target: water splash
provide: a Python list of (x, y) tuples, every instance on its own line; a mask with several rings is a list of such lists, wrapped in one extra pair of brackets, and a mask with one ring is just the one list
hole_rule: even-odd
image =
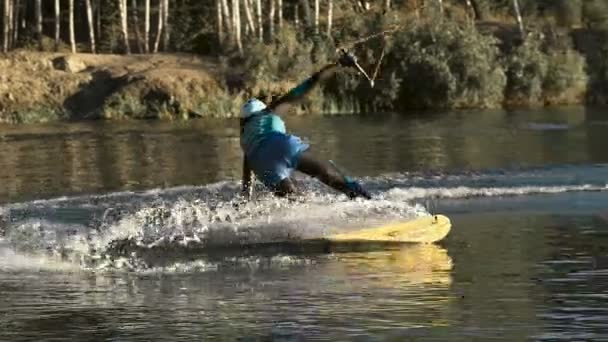
[[(328, 193), (324, 187), (313, 181), (304, 182), (307, 191), (305, 196), (291, 200), (278, 199), (260, 192), (254, 201), (244, 202), (234, 195), (240, 189), (237, 182), (223, 182), (201, 187), (181, 187), (169, 189), (156, 189), (137, 193), (129, 192), (64, 198), (12, 204), (0, 207), (0, 221), (1, 251), (5, 256), (13, 253), (12, 259), (6, 257), (2, 268), (8, 268), (7, 264), (27, 264), (26, 256), (30, 256), (33, 267), (48, 259), (51, 263), (69, 263), (86, 270), (100, 271), (111, 270), (157, 271), (161, 269), (179, 271), (214, 270), (219, 263), (195, 256), (210, 249), (223, 250), (232, 248), (237, 250), (246, 245), (282, 243), (321, 238), (330, 231), (346, 231), (399, 219), (403, 220), (430, 214), (423, 204), (427, 199), (515, 196), (534, 194), (550, 194), (578, 191), (606, 191), (605, 178), (593, 176), (606, 167), (584, 173), (587, 177), (572, 177), (572, 172), (542, 171), (526, 170), (522, 172), (448, 175), (386, 175), (365, 180), (364, 184), (374, 193), (376, 199), (349, 201), (345, 196)], [(287, 257), (282, 262), (297, 264), (304, 261), (298, 258)], [(242, 259), (245, 264), (252, 263), (247, 255)], [(151, 259), (142, 257), (142, 253), (155, 256)]]

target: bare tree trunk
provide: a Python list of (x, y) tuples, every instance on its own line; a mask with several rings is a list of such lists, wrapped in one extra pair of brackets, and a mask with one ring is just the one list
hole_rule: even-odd
[(391, 6), (391, 0), (385, 0), (384, 5), (384, 7), (386, 11), (390, 10)]
[(484, 5), (484, 2), (479, 0), (470, 0), (471, 4), (472, 5), (475, 17), (475, 20), (486, 20), (488, 14), (488, 10), (487, 5)]
[(168, 51), (169, 49), (170, 28), (169, 25), (169, 13), (170, 9), (169, 4), (169, 0), (162, 0), (164, 1), (163, 12), (163, 25), (164, 29), (163, 34), (163, 47), (164, 51)]
[(522, 39), (525, 39), (525, 33), (523, 24), (523, 20), (521, 14), (518, 0), (513, 0), (513, 5), (515, 14), (519, 29)]
[(131, 14), (132, 12), (132, 19), (134, 27), (134, 29), (138, 51), (141, 55), (144, 51), (141, 39), (141, 34), (139, 26), (138, 11), (138, 7), (137, 0), (132, 0), (132, 6), (131, 4), (132, 9)]
[(130, 48), (128, 33), (127, 14), (127, 0), (118, 0), (119, 6), (120, 15), (121, 23), (121, 28), (123, 40), (123, 43), (125, 47), (125, 51), (127, 55), (131, 53)]
[(8, 16), (7, 21), (9, 34), (8, 35), (8, 41), (9, 49), (11, 49), (14, 47), (13, 34), (14, 29), (13, 25), (14, 5), (14, 0), (9, 0), (8, 5)]
[(282, 27), (283, 25), (283, 1), (281, 0), (277, 0), (278, 14), (278, 23), (279, 31)]
[(437, 0), (439, 8), (439, 10), (442, 17), (444, 12), (443, 0)]
[(258, 24), (259, 36), (259, 41), (262, 42), (263, 42), (263, 36), (264, 32), (263, 28), (262, 11), (262, 7), (261, 0), (256, 0), (256, 8)]
[(28, 2), (27, 0), (23, 2), (22, 8), (22, 12), (20, 20), (21, 22), (19, 26), (20, 26), (22, 30), (25, 30), (27, 27), (27, 19), (26, 21), (27, 15), (27, 7), (29, 0)]
[(55, 0), (54, 4), (55, 26), (55, 51), (59, 51), (60, 39), (60, 0)]
[(370, 5), (369, 1), (363, 0), (359, 0), (358, 2), (357, 0), (358, 7), (359, 5), (360, 10), (364, 12), (369, 10), (370, 9)]
[(236, 43), (239, 53), (241, 54), (243, 53), (243, 49), (241, 37), (241, 26), (240, 11), (240, 7), (239, 0), (233, 0), (233, 11), (234, 19), (235, 39)]
[(36, 33), (39, 45), (39, 48), (42, 49), (42, 17), (41, 0), (36, 0), (35, 5), (36, 25)]
[(91, 0), (85, 0), (86, 10), (87, 14), (87, 18), (89, 29), (89, 34), (91, 51), (94, 55), (96, 52), (95, 35), (94, 28), (94, 24), (93, 13), (91, 5)]
[(314, 25), (315, 33), (318, 33), (319, 31), (319, 0), (315, 0), (314, 7)]
[(9, 19), (9, 1), (11, 0), (4, 0), (3, 25), (3, 52), (7, 54), (9, 47), (9, 33), (10, 35), (9, 28), (10, 30), (9, 22), (8, 17)]
[(217, 28), (218, 42), (221, 43), (223, 42), (223, 24), (222, 5), (221, 0), (216, 0), (216, 14)]
[(255, 37), (255, 32), (256, 32), (250, 7), (250, 3), (249, 0), (243, 0), (244, 7), (245, 11), (246, 20), (248, 25), (249, 30)]
[(274, 29), (275, 9), (275, 0), (269, 0), (270, 4), (269, 15), (268, 21), (269, 19), (269, 37), (271, 41), (274, 39)]
[(150, 0), (145, 0), (145, 10), (144, 39), (144, 43), (145, 53), (149, 53), (150, 47), (149, 42), (150, 22)]
[(470, 0), (464, 0), (466, 7), (466, 12), (467, 18), (471, 17), (471, 13), (473, 13), (473, 21), (475, 16), (474, 11), (472, 4)]
[(333, 0), (328, 0), (328, 4), (327, 21), (327, 35), (330, 36), (331, 36), (332, 23), (333, 17)]
[(222, 0), (222, 7), (225, 20), (224, 21), (226, 25), (227, 31), (229, 36), (232, 35), (233, 18), (232, 17), (228, 4), (228, 0)]
[(312, 25), (311, 17), (310, 12), (310, 5), (309, 0), (299, 0), (301, 6), (304, 22), (304, 24), (308, 30)]
[(164, 6), (164, 2), (163, 0), (159, 0), (158, 7), (158, 18), (157, 33), (154, 45), (153, 53), (157, 53), (163, 31)]
[(74, 0), (69, 0), (69, 33), (71, 49), (72, 53), (76, 53), (75, 33), (74, 32)]
[(21, 10), (22, 5), (20, 0), (15, 0), (14, 9), (14, 19), (12, 20), (13, 36), (13, 44), (16, 45), (19, 39), (19, 24), (20, 18), (23, 14)]
[(96, 4), (97, 6), (95, 10), (97, 12), (96, 19), (96, 26), (97, 36), (100, 37), (101, 35), (102, 30), (101, 27), (101, 18), (102, 14), (101, 9), (101, 1), (103, 0), (96, 0)]
[(299, 6), (296, 2), (294, 12), (294, 22), (296, 29), (299, 25)]

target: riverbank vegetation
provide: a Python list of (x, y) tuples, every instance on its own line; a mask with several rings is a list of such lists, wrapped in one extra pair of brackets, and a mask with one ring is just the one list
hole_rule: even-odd
[(207, 116), (235, 116), (243, 99), (254, 95), (268, 100), (291, 88), (325, 62), (335, 59), (337, 47), (347, 47), (357, 55), (360, 63), (375, 81), (374, 88), (359, 72), (338, 73), (295, 112), (331, 113), (479, 108), (589, 103), (606, 104), (608, 100), (608, 3), (602, 0), (405, 0), (401, 1), (291, 0), (53, 0), (3, 0), (2, 47), (4, 54), (0, 59), (0, 122), (32, 122), (69, 119), (184, 118)]

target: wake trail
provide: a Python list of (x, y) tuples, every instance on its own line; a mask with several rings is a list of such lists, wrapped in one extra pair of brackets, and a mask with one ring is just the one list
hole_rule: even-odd
[[(87, 195), (9, 204), (0, 207), (0, 271), (19, 268), (41, 269), (63, 271), (77, 269), (97, 271), (119, 270), (151, 271), (159, 268), (137, 255), (136, 251), (164, 251), (159, 259), (211, 248), (238, 248), (245, 245), (292, 242), (323, 237), (330, 232), (346, 231), (396, 220), (406, 220), (430, 214), (423, 204), (426, 199), (460, 199), (574, 192), (607, 191), (604, 175), (608, 167), (598, 165), (583, 167), (453, 174), (396, 174), (363, 179), (362, 183), (373, 193), (375, 199), (348, 201), (345, 196), (332, 193), (316, 181), (304, 180), (300, 183), (307, 189), (303, 196), (292, 201), (273, 197), (260, 190), (254, 201), (246, 202), (235, 196), (241, 186), (236, 182), (224, 182), (198, 187), (185, 186), (168, 189), (153, 189), (148, 191)], [(218, 265), (202, 260), (177, 260), (170, 267), (174, 270), (195, 270), (212, 269)]]

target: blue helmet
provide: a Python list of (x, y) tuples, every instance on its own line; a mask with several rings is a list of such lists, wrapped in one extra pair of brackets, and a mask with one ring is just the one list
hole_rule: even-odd
[(265, 104), (261, 101), (255, 98), (252, 98), (246, 103), (242, 106), (240, 116), (244, 119), (249, 117), (267, 108), (266, 104)]

